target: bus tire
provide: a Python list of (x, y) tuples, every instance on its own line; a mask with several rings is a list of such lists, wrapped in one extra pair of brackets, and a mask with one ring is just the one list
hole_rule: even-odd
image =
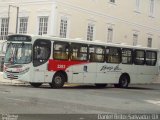
[(37, 88), (41, 86), (43, 84), (41, 83), (34, 83), (30, 82), (30, 85)]
[(128, 88), (129, 82), (130, 80), (128, 75), (121, 75), (121, 77), (120, 77), (118, 86), (121, 88)]
[(52, 84), (51, 82), (50, 85), (52, 88), (58, 88), (56, 89), (61, 88), (62, 88), (65, 82), (65, 78), (63, 74), (59, 73), (56, 73), (53, 78), (52, 80)]
[(106, 84), (96, 84), (94, 85), (98, 88), (104, 88), (108, 85)]

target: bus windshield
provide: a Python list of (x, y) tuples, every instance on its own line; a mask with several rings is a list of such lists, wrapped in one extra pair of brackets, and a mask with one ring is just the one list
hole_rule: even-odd
[(7, 49), (5, 57), (5, 63), (18, 64), (26, 64), (31, 62), (32, 55), (31, 54), (32, 46), (31, 44), (19, 43), (9, 43)]

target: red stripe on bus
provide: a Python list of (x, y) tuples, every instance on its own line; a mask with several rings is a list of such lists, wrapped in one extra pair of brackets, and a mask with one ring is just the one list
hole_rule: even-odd
[(67, 61), (63, 60), (54, 60), (50, 59), (48, 65), (48, 71), (55, 71), (64, 70), (64, 71), (69, 67), (75, 65), (89, 63), (86, 61), (71, 61), (65, 60)]

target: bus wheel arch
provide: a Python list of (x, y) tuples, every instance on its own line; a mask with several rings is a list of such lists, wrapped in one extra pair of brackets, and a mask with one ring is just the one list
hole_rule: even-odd
[(53, 88), (62, 88), (64, 84), (64, 83), (68, 81), (68, 78), (66, 72), (62, 71), (58, 71), (53, 75), (52, 82), (51, 84), (50, 82), (50, 86)]
[(128, 73), (124, 73), (120, 75), (122, 76), (119, 77), (119, 83), (118, 84), (114, 84), (115, 87), (120, 88), (127, 88), (130, 83), (130, 77)]

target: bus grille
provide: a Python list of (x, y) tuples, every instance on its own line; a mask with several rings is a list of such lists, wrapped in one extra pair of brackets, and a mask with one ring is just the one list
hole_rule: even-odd
[(7, 77), (7, 78), (12, 79), (18, 79), (18, 76), (12, 74), (8, 74)]

